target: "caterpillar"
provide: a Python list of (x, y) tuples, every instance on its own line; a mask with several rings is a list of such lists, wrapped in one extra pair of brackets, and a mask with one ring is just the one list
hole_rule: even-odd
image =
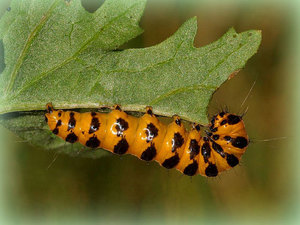
[(167, 125), (158, 120), (151, 107), (146, 107), (146, 113), (141, 117), (136, 117), (129, 115), (121, 109), (120, 105), (115, 105), (113, 110), (109, 113), (88, 112), (82, 113), (54, 109), (51, 103), (48, 103), (45, 118), (51, 131), (56, 135), (68, 142), (72, 143), (79, 142), (84, 145), (91, 148), (102, 148), (119, 155), (128, 154), (132, 154), (145, 161), (150, 161), (155, 160), (167, 169), (175, 168), (184, 174), (190, 176), (198, 174), (209, 177), (215, 177), (221, 172), (229, 169), (239, 164), (239, 162), (249, 143), (248, 136), (241, 116), (222, 111), (214, 116), (212, 118), (204, 136), (201, 135), (201, 129), (202, 125), (194, 123), (190, 131), (186, 131), (184, 126), (179, 116), (173, 116), (173, 122)]

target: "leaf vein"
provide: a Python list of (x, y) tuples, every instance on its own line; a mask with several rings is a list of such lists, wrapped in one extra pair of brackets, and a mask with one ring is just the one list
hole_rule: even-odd
[(44, 16), (43, 16), (39, 22), (32, 31), (29, 35), (21, 52), (14, 67), (13, 71), (11, 75), (11, 78), (5, 91), (5, 95), (7, 95), (11, 90), (15, 81), (19, 70), (27, 53), (30, 46), (33, 41), (38, 34), (41, 29), (46, 22), (49, 18), (53, 10), (58, 3), (58, 1), (55, 1), (51, 6)]
[(245, 45), (241, 45), (234, 51), (233, 51), (229, 54), (221, 61), (214, 67), (210, 70), (206, 77), (200, 84), (174, 89), (166, 93), (159, 96), (150, 102), (149, 105), (153, 105), (164, 99), (169, 97), (175, 94), (185, 92), (191, 90), (203, 88), (214, 90), (218, 87), (216, 86), (209, 86), (204, 84), (206, 81), (214, 71), (222, 65), (230, 56), (236, 52), (241, 48), (247, 44), (243, 44)]
[(130, 10), (138, 4), (136, 3), (130, 7), (122, 13), (115, 17), (109, 22), (101, 29), (97, 32), (96, 33), (91, 39), (87, 40), (85, 44), (77, 51), (70, 57), (62, 62), (62, 63), (55, 66), (49, 70), (37, 76), (36, 79), (35, 79), (27, 85), (26, 85), (22, 88), (14, 95), (11, 96), (11, 98), (13, 98), (17, 97), (21, 93), (32, 86), (32, 85), (45, 77), (52, 72), (58, 69), (72, 61), (88, 46), (88, 44), (98, 37), (108, 26), (125, 14)]
[(210, 90), (214, 90), (218, 87), (210, 85), (209, 85), (198, 84), (198, 85), (187, 86), (185, 87), (174, 89), (164, 94), (159, 96), (147, 104), (150, 105), (154, 105), (163, 100), (164, 99), (176, 94), (181, 93), (188, 91), (194, 90), (201, 89), (205, 88)]

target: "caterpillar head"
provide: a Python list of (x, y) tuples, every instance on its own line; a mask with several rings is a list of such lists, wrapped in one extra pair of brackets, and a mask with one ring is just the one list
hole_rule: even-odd
[(247, 146), (249, 144), (249, 140), (245, 127), (244, 123), (241, 116), (225, 112), (224, 113), (223, 111), (218, 114), (214, 116), (213, 117), (211, 121), (209, 129), (213, 135), (221, 136), (229, 142), (238, 142), (233, 144), (243, 148)]

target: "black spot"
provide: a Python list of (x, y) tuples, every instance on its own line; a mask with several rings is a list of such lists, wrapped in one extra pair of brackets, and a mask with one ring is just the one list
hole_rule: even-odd
[(211, 127), (214, 127), (215, 121), (215, 116), (213, 116), (213, 118), (211, 120)]
[(225, 111), (224, 113), (223, 111), (219, 113), (219, 116), (222, 117), (225, 115)]
[(214, 177), (218, 175), (218, 170), (215, 164), (209, 164), (207, 168), (206, 167), (205, 172), (206, 176), (210, 177)]
[(237, 165), (238, 163), (239, 165), (239, 161), (237, 157), (232, 154), (226, 154), (226, 160), (229, 165), (229, 166), (233, 167)]
[(96, 116), (96, 112), (91, 112), (91, 116), (93, 117)]
[(233, 125), (239, 123), (241, 121), (241, 117), (236, 115), (231, 114), (229, 115), (228, 116), (228, 123), (229, 125)]
[(99, 128), (100, 126), (99, 119), (97, 117), (93, 117), (91, 121), (89, 132), (89, 134), (96, 132)]
[(117, 119), (115, 124), (116, 124), (115, 128), (117, 131), (117, 135), (118, 137), (123, 135), (123, 132), (128, 129), (128, 124), (124, 119), (120, 118)]
[(66, 141), (72, 143), (76, 142), (78, 139), (78, 138), (73, 132), (69, 134), (68, 134), (66, 138)]
[(83, 134), (86, 132), (82, 131), (82, 135)]
[(158, 134), (158, 129), (151, 123), (149, 124), (148, 124), (146, 129), (145, 132), (147, 136), (146, 142), (148, 143), (149, 142), (153, 140)]
[(155, 144), (151, 144), (150, 148), (149, 146), (143, 153), (142, 152), (141, 159), (147, 161), (151, 161), (156, 155), (156, 149), (154, 145)]
[(221, 126), (226, 124), (228, 122), (225, 118), (220, 124)]
[(199, 129), (201, 129), (199, 124), (198, 123), (195, 127), (196, 130), (199, 131), (201, 130)]
[(241, 149), (246, 147), (248, 144), (248, 140), (246, 138), (242, 137), (239, 137), (232, 139), (231, 142), (233, 146)]
[(176, 132), (178, 133), (175, 133), (173, 138), (172, 141), (172, 152), (174, 152), (183, 145), (184, 141), (184, 140), (180, 133)]
[(203, 136), (203, 139), (206, 143), (209, 139), (209, 138), (205, 136), (204, 138)]
[(215, 140), (218, 140), (219, 139), (219, 135), (214, 135), (211, 137)]
[(181, 120), (177, 118), (175, 121), (175, 123), (179, 126), (181, 126)]
[(48, 120), (48, 119), (45, 115), (45, 121), (47, 124)]
[(218, 128), (216, 126), (215, 128), (211, 127), (210, 128), (211, 132), (214, 132), (212, 133), (217, 132)]
[(232, 139), (230, 136), (226, 136), (225, 135), (224, 140), (229, 141), (233, 140)]
[(210, 137), (212, 136), (212, 133), (211, 132), (207, 132), (206, 130), (206, 134)]
[(95, 148), (99, 147), (100, 143), (100, 139), (99, 141), (97, 137), (92, 137), (90, 138), (89, 139), (86, 143), (86, 146), (91, 148)]
[(202, 145), (201, 149), (201, 153), (204, 159), (204, 162), (207, 163), (209, 158), (210, 158), (211, 154), (211, 150), (210, 146), (208, 142), (206, 142)]
[(184, 170), (183, 173), (186, 175), (191, 176), (195, 175), (198, 169), (198, 163), (195, 161), (193, 161), (193, 163), (188, 165)]
[(61, 120), (58, 120), (56, 124), (56, 126), (54, 130), (52, 131), (56, 136), (59, 132), (59, 131), (58, 127), (61, 126)]
[(58, 120), (56, 124), (56, 128), (57, 127), (61, 126), (61, 122), (63, 121), (59, 120)]
[(68, 129), (66, 130), (70, 131), (69, 130), (74, 128), (76, 124), (76, 121), (74, 117), (74, 112), (70, 112), (70, 118), (68, 124)]
[(200, 147), (195, 139), (192, 139), (190, 142), (189, 148), (190, 152), (190, 159), (192, 159), (199, 154), (200, 148)]
[(162, 164), (162, 166), (168, 169), (170, 169), (174, 167), (178, 164), (180, 159), (179, 158), (178, 154), (176, 153), (175, 155), (165, 160)]
[(57, 135), (59, 131), (58, 128), (56, 128), (51, 132), (56, 135)]
[(10, 11), (11, 11), (11, 7), (9, 7), (5, 10)]
[(58, 112), (58, 117), (61, 117), (61, 112)]
[(114, 146), (114, 153), (121, 155), (126, 153), (129, 147), (129, 145), (126, 139), (124, 138), (122, 138), (118, 143), (118, 144)]
[(212, 143), (212, 148), (219, 154), (224, 158), (225, 156), (225, 152), (224, 152), (222, 147), (220, 145), (213, 141), (211, 141)]

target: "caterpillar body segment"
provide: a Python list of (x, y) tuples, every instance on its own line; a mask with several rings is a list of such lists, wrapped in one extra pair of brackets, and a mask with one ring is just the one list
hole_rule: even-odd
[(237, 165), (246, 149), (249, 141), (242, 118), (236, 115), (222, 112), (214, 116), (212, 119), (205, 136), (201, 136), (200, 125), (194, 125), (190, 131), (186, 131), (181, 121), (179, 116), (173, 116), (173, 122), (167, 125), (163, 123), (154, 115), (151, 107), (146, 107), (146, 113), (141, 117), (134, 117), (121, 110), (120, 105), (115, 105), (113, 110), (109, 113), (88, 112), (84, 113), (80, 113), (72, 111), (64, 111), (54, 109), (51, 103), (48, 103), (45, 117), (50, 129), (53, 133), (66, 141), (71, 143), (80, 142), (81, 144), (91, 148), (102, 148), (119, 155), (126, 154), (132, 154), (145, 161), (150, 161), (155, 160), (162, 166), (168, 169), (175, 168), (186, 175), (191, 176), (198, 174), (205, 176), (212, 177), (216, 176), (221, 172), (229, 169)]

